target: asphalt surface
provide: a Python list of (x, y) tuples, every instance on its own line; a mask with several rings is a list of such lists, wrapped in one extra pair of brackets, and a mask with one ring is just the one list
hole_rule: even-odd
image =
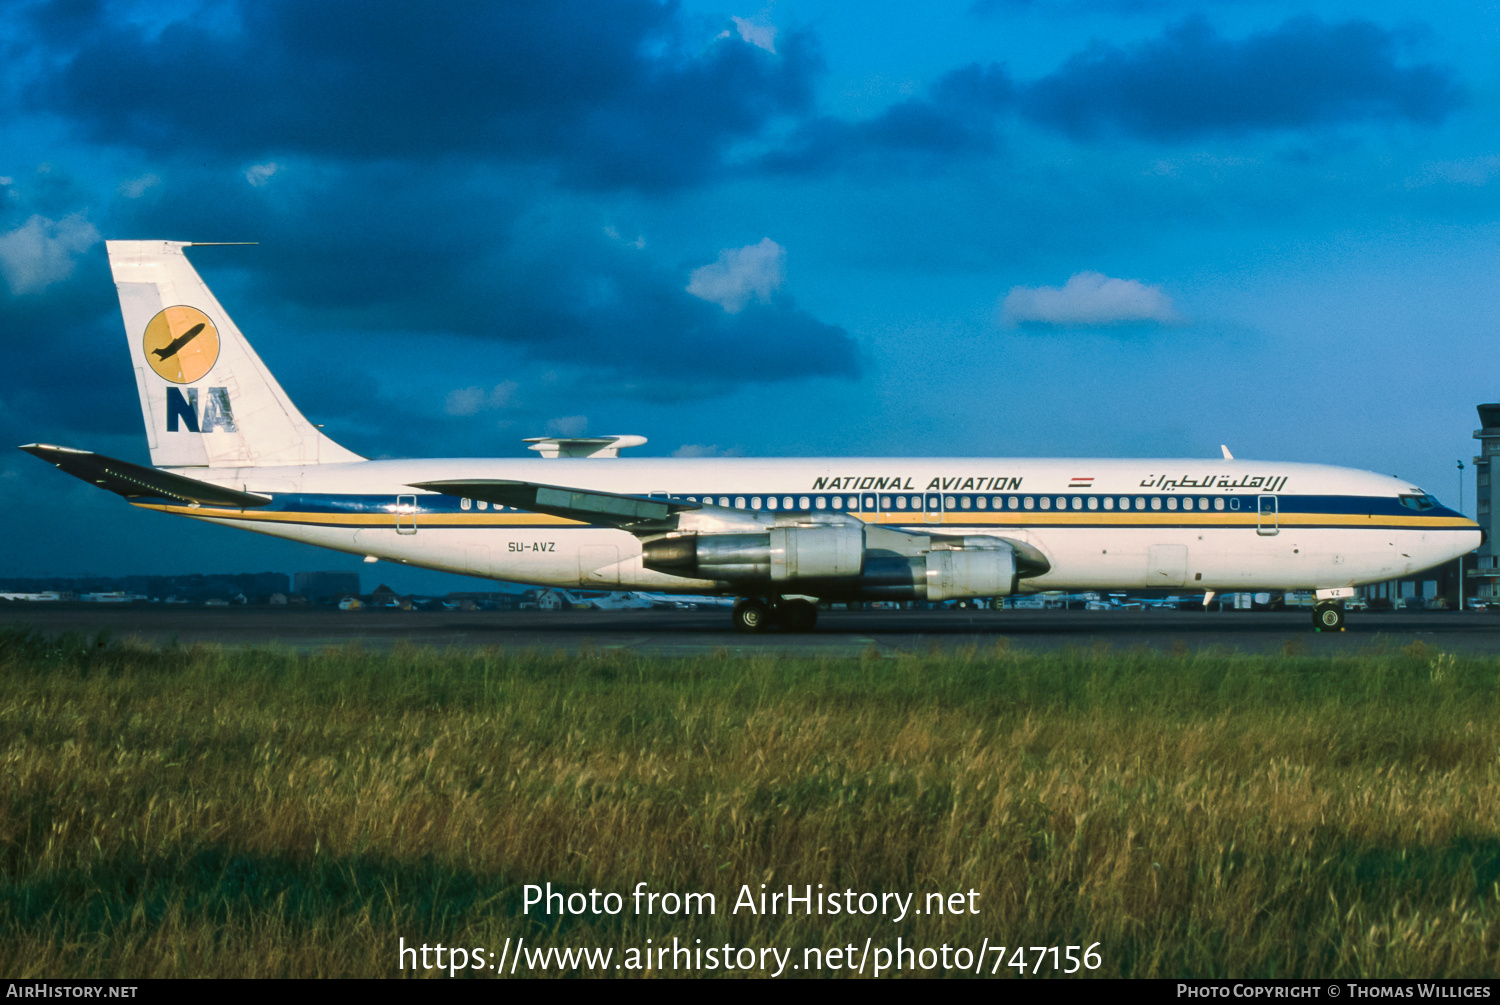
[(908, 611), (822, 612), (815, 633), (742, 635), (731, 630), (728, 611), (677, 611), (469, 612), (268, 608), (197, 608), (148, 605), (17, 604), (0, 607), (0, 628), (26, 624), (50, 635), (110, 631), (115, 639), (134, 637), (153, 645), (211, 643), (234, 647), (278, 645), (302, 650), (353, 644), (382, 649), (403, 641), (423, 646), (559, 649), (625, 649), (657, 655), (684, 656), (727, 650), (730, 654), (857, 655), (873, 650), (884, 655), (996, 643), (1003, 636), (1015, 648), (1041, 651), (1101, 645), (1123, 650), (1142, 645), (1165, 651), (1211, 647), (1267, 653), (1284, 651), (1290, 639), (1301, 653), (1356, 652), (1376, 644), (1406, 645), (1419, 640), (1444, 650), (1500, 654), (1500, 614), (1465, 612), (1358, 612), (1348, 615), (1345, 633), (1314, 633), (1308, 612), (1034, 611)]

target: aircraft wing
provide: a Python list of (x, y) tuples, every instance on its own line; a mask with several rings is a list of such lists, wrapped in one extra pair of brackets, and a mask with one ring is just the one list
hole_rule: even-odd
[(173, 499), (193, 505), (207, 505), (249, 508), (263, 506), (272, 501), (270, 496), (231, 489), (181, 475), (112, 458), (92, 452), (45, 444), (33, 443), (18, 448), (55, 465), (69, 474), (129, 499), (157, 497)]
[(700, 504), (682, 501), (656, 499), (509, 480), (445, 480), (410, 484), (410, 487), (456, 496), (471, 498), (588, 523), (601, 523), (623, 528), (635, 529), (668, 521), (678, 513), (702, 508)]

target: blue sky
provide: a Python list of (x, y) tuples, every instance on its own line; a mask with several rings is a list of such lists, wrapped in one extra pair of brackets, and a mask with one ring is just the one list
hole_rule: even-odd
[[(1473, 455), (1474, 404), (1500, 398), (1490, 365), (1500, 249), (1499, 14), (1491, 7), (1149, 0), (990, 0), (942, 5), (773, 3), (762, 7), (635, 0), (525, 4), (90, 2), (9, 3), (0, 18), (0, 443), (54, 442), (144, 461), (139, 414), (103, 239), (259, 240), (259, 247), (199, 249), (193, 261), (304, 411), (349, 447), (371, 456), (523, 456), (522, 438), (551, 432), (644, 433), (647, 454), (1215, 456), (1224, 442), (1239, 456), (1341, 464), (1403, 475), (1456, 503), (1455, 460)], [(0, 455), (1, 576), (344, 568), (345, 557), (142, 513), (15, 452)], [(442, 589), (464, 581), (377, 566), (364, 572), (403, 588)]]

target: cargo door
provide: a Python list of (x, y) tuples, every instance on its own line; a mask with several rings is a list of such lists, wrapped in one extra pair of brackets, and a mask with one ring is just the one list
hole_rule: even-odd
[(1148, 549), (1147, 588), (1168, 587), (1180, 587), (1186, 584), (1188, 561), (1188, 548), (1184, 545), (1155, 545)]

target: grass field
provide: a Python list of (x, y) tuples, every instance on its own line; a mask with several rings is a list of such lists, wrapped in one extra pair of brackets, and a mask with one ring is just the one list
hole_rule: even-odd
[[(1447, 655), (1419, 645), (1340, 658), (1084, 649), (1037, 656), (996, 648), (890, 659), (647, 659), (612, 653), (329, 649), (315, 654), (206, 647), (157, 649), (11, 630), (0, 635), (0, 971), (10, 976), (397, 976), (399, 942), (501, 950), (508, 938), (532, 947), (636, 948), (668, 942), (791, 949), (852, 945), (941, 947), (1097, 945), (1099, 976), (1492, 976), (1500, 972), (1500, 660)], [(731, 914), (740, 885), (906, 893), (978, 891), (978, 914), (883, 917)], [(523, 914), (526, 883), (624, 894), (621, 914)], [(642, 881), (654, 892), (713, 892), (716, 914), (636, 915), (628, 894)]]

